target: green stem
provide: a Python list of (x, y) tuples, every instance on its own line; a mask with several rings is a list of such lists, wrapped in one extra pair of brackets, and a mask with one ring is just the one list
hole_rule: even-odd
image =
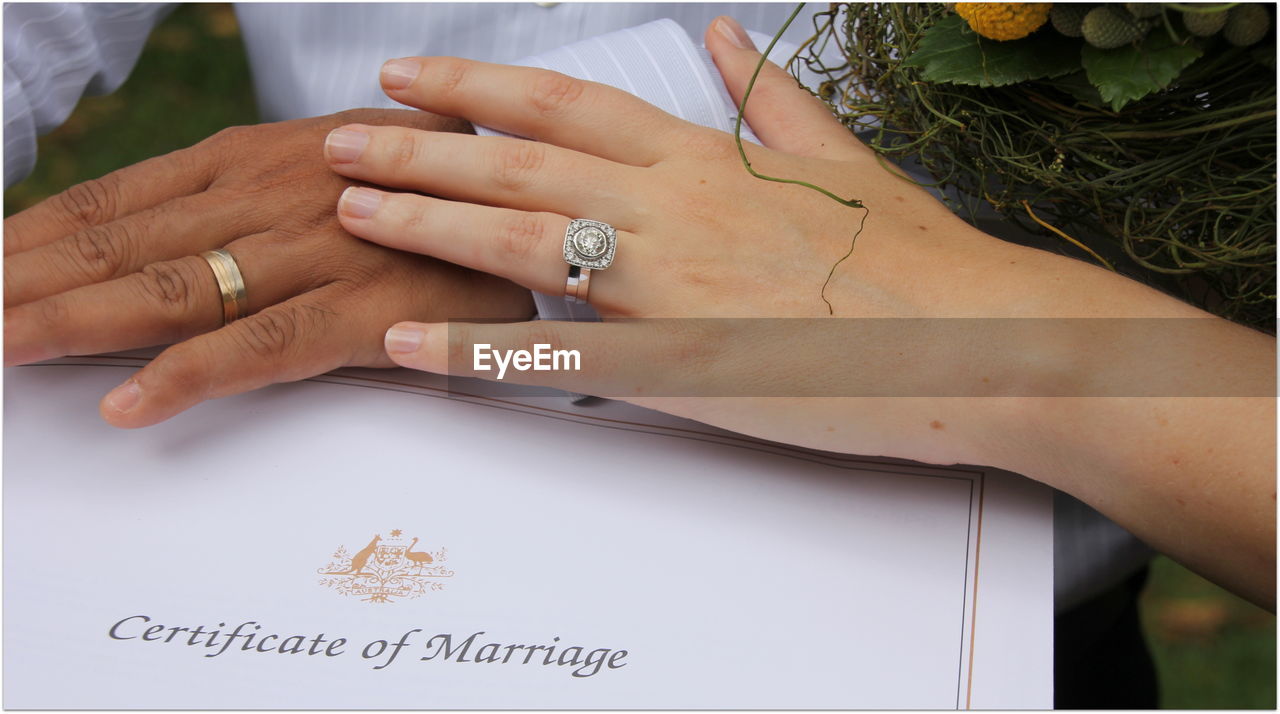
[(1276, 116), (1276, 110), (1271, 110), (1202, 126), (1198, 126), (1180, 130), (1164, 131), (1130, 131), (1110, 132), (1105, 135), (1111, 138), (1145, 138), (1160, 139), (1204, 133), (1219, 129), (1253, 122)]
[(802, 186), (818, 192), (842, 205), (853, 208), (861, 208), (865, 211), (858, 229), (850, 244), (849, 251), (832, 266), (820, 292), (820, 296), (827, 306), (830, 314), (834, 314), (833, 306), (825, 296), (826, 289), (833, 277), (836, 268), (852, 254), (857, 239), (864, 227), (869, 210), (860, 200), (854, 198), (844, 199), (826, 189), (808, 182), (765, 175), (756, 171), (747, 157), (743, 143), (741, 133), (746, 107), (749, 97), (770, 53), (806, 4), (803, 2), (798, 5), (775, 35), (761, 56), (739, 104), (734, 131), (734, 138), (742, 162), (747, 171), (756, 178), (773, 182)]

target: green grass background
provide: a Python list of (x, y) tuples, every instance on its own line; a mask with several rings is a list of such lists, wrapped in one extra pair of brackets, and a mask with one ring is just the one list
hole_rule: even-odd
[(83, 99), (66, 123), (39, 141), (35, 172), (5, 192), (4, 207), (6, 217), (76, 183), (96, 177), (147, 158), (189, 146), (228, 126), (258, 123), (258, 116), (246, 57), (233, 10), (228, 4), (182, 4), (155, 29), (133, 73), (119, 91), (110, 95)]
[[(40, 140), (36, 172), (4, 193), (4, 209), (6, 217), (72, 185), (155, 155), (190, 145), (228, 126), (258, 121), (248, 67), (232, 9), (226, 4), (182, 5), (156, 29), (134, 73), (121, 90), (109, 96), (84, 99), (65, 125)], [(1159, 672), (1164, 708), (1276, 708), (1276, 626), (1274, 616), (1235, 597), (1165, 558), (1158, 558), (1141, 602), (1143, 621)]]

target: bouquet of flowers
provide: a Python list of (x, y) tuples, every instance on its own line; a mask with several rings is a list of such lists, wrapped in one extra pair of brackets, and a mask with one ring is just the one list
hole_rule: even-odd
[[(793, 72), (806, 68), (823, 79), (810, 89), (828, 103), (849, 129), (868, 134), (872, 147), (889, 160), (917, 160), (971, 214), (982, 202), (1031, 230), (1051, 233), (1106, 265), (1171, 286), (1204, 308), (1258, 328), (1275, 330), (1276, 96), (1273, 6), (1254, 4), (853, 3), (834, 5), (816, 16), (814, 34), (793, 60)], [(1121, 257), (1115, 266), (1099, 253)]]

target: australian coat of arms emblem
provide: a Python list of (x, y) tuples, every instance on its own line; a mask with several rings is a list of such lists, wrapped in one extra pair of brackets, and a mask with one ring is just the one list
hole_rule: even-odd
[(400, 529), (391, 530), (387, 539), (376, 533), (365, 547), (352, 554), (342, 545), (333, 553), (331, 562), (316, 571), (323, 576), (318, 583), (346, 596), (356, 596), (368, 602), (386, 603), (419, 597), (429, 591), (443, 590), (443, 579), (452, 577), (455, 573), (442, 564), (448, 559), (445, 548), (433, 551), (415, 551), (419, 540), (416, 536), (406, 543)]

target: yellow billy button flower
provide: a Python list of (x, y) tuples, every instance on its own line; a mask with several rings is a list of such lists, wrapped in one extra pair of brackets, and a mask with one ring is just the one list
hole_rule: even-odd
[(979, 3), (956, 2), (955, 11), (964, 19), (975, 32), (986, 38), (1003, 41), (1023, 38), (1046, 23), (1053, 3), (1035, 3), (1001, 2)]

